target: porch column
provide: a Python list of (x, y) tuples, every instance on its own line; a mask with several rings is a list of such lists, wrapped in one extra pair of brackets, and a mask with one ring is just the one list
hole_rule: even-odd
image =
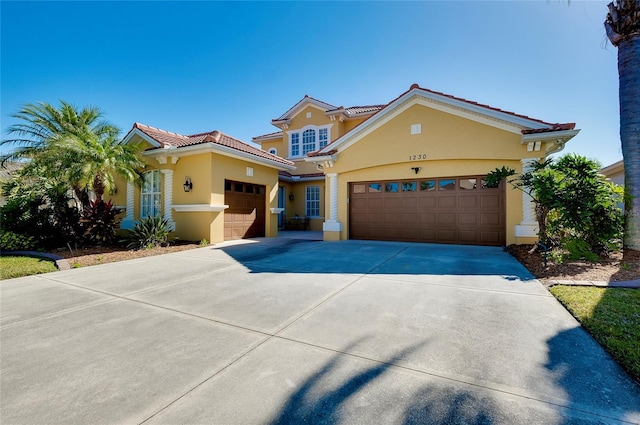
[(175, 230), (175, 223), (173, 220), (172, 215), (173, 201), (172, 203), (173, 189), (173, 170), (168, 169), (159, 170), (164, 174), (164, 191), (163, 196), (164, 200), (163, 211), (163, 218), (167, 221), (169, 225), (171, 230)]
[[(520, 224), (515, 226), (515, 237), (537, 237), (538, 228), (538, 224), (535, 217), (535, 204), (532, 197), (528, 193), (523, 193), (523, 200), (522, 204), (523, 214), (523, 218)], [(523, 174), (532, 170), (533, 164), (539, 161), (539, 158), (529, 158), (521, 160)]]
[(338, 220), (338, 178), (337, 173), (329, 173), (331, 174), (326, 174), (326, 178), (329, 179), (329, 219), (323, 223), (323, 232), (340, 232), (342, 229), (341, 223)]
[(131, 182), (127, 182), (126, 203), (126, 210), (125, 217), (122, 222), (120, 227), (123, 229), (133, 229), (135, 225), (134, 216), (134, 203), (135, 187)]

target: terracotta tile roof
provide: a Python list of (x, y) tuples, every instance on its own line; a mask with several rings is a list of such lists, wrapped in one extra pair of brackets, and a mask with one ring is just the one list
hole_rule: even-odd
[(381, 104), (377, 105), (357, 106), (346, 107), (341, 106), (338, 108), (331, 110), (327, 111), (327, 113), (340, 112), (344, 112), (350, 115), (355, 115), (376, 112), (384, 108), (388, 104)]
[(530, 129), (522, 130), (522, 134), (533, 134), (550, 132), (568, 130), (573, 130), (575, 127), (575, 123), (557, 123), (552, 125), (553, 126), (549, 128), (535, 129)]
[(300, 179), (307, 178), (316, 178), (323, 177), (324, 179), (325, 174), (322, 172), (315, 173), (295, 174), (291, 174), (290, 172), (284, 171), (279, 171), (279, 176), (292, 178), (295, 177), (302, 178)]
[(208, 132), (195, 134), (188, 136), (177, 134), (139, 123), (134, 123), (133, 127), (141, 131), (159, 143), (164, 147), (172, 146), (178, 148), (207, 143), (212, 143), (218, 145), (223, 146), (261, 158), (287, 165), (294, 165), (292, 162), (252, 146), (216, 130)]
[(455, 100), (467, 103), (471, 105), (477, 106), (517, 117), (522, 118), (529, 120), (534, 121), (547, 125), (560, 125), (551, 123), (545, 121), (509, 111), (494, 107), (474, 101), (440, 92), (420, 87), (418, 84), (413, 84), (410, 89), (403, 93), (395, 99), (388, 103), (393, 103), (393, 102), (407, 93), (412, 90), (417, 88), (418, 89)]
[(284, 136), (282, 131), (277, 131), (275, 132), (252, 137), (252, 140), (255, 141), (266, 139), (270, 139)]
[(289, 114), (298, 108), (301, 104), (307, 100), (311, 100), (315, 103), (319, 104), (327, 110), (332, 110), (338, 108), (335, 106), (327, 103), (318, 99), (306, 95), (292, 107), (279, 117), (272, 120), (272, 122), (276, 122), (286, 120), (290, 118)]
[(319, 151), (311, 152), (307, 153), (307, 155), (308, 157), (325, 156), (331, 155), (337, 153), (337, 150), (334, 149), (327, 152), (320, 153)]

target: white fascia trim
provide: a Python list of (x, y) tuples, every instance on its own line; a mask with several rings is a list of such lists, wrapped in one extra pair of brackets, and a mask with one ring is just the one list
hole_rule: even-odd
[(252, 138), (252, 142), (256, 143), (264, 141), (275, 140), (282, 139), (283, 137), (283, 132), (279, 132), (274, 134), (266, 136), (257, 136)]
[(175, 204), (171, 207), (177, 212), (219, 212), (223, 211), (229, 207), (229, 205), (209, 204), (179, 204), (177, 205)]
[(335, 161), (337, 157), (336, 156), (335, 154), (331, 155), (307, 157), (304, 158), (305, 162), (309, 162), (314, 163), (329, 161)]
[(304, 177), (294, 176), (290, 177), (286, 176), (279, 176), (279, 180), (281, 181), (294, 183), (299, 182), (321, 181), (325, 181), (325, 176), (323, 175), (324, 176), (310, 177)]
[(304, 97), (292, 107), (278, 118), (271, 121), (274, 122), (280, 122), (285, 120), (289, 120), (299, 113), (307, 104), (321, 110), (323, 112), (327, 112), (325, 111), (335, 109), (338, 107), (317, 100), (309, 97)]
[(536, 133), (530, 134), (526, 134), (522, 136), (522, 144), (538, 141), (546, 141), (562, 139), (566, 142), (577, 135), (580, 131), (579, 129), (577, 130), (563, 130), (551, 132)]
[(149, 143), (154, 147), (159, 148), (157, 147), (162, 147), (162, 144), (158, 142), (154, 139), (147, 135), (147, 134), (136, 128), (133, 128), (125, 137), (121, 142), (122, 144), (126, 144), (130, 142), (134, 135), (137, 135)]
[(606, 176), (624, 171), (624, 166), (623, 159), (619, 161), (614, 163), (599, 170), (599, 174), (603, 174)]
[[(239, 151), (235, 149), (211, 143), (206, 143), (179, 148), (172, 152), (172, 156), (180, 157), (185, 156), (189, 156), (204, 153), (218, 153), (226, 156), (261, 165), (263, 165), (280, 170), (294, 170), (296, 169), (295, 165), (290, 165), (284, 164), (264, 158), (257, 157), (252, 154)], [(144, 152), (143, 155), (152, 157), (161, 156), (166, 156), (166, 153), (158, 149)]]
[(418, 104), (495, 127), (520, 135), (523, 129), (531, 129), (550, 128), (550, 126), (536, 121), (526, 119), (494, 110), (441, 96), (419, 89), (412, 89), (387, 107), (381, 110), (374, 116), (320, 151), (325, 153), (334, 149), (341, 151), (388, 122), (412, 106)]
[(271, 213), (274, 214), (278, 214), (282, 213), (285, 209), (283, 208), (270, 208)]
[(550, 125), (542, 123), (539, 121), (517, 116), (509, 113), (497, 111), (489, 108), (478, 105), (474, 105), (466, 102), (419, 89), (413, 89), (409, 94), (414, 91), (425, 97), (454, 107), (463, 109), (495, 119), (505, 121), (511, 123), (516, 126), (533, 129), (550, 128)]

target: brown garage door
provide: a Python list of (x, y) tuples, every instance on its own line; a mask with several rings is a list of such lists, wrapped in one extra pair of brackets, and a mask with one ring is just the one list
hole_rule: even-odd
[(265, 215), (266, 211), (265, 190), (265, 186), (225, 180), (225, 204), (230, 206), (224, 212), (224, 240), (231, 240), (265, 236)]
[(505, 196), (504, 183), (496, 188), (487, 188), (483, 176), (466, 176), (428, 179), (360, 182), (350, 184), (350, 238), (355, 239), (409, 241), (500, 246), (505, 244)]

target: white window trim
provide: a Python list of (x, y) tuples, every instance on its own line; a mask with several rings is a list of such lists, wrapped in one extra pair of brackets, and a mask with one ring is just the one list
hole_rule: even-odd
[[(303, 132), (310, 129), (315, 131), (315, 147), (312, 151), (317, 151), (321, 149), (319, 145), (320, 141), (319, 134), (319, 129), (327, 129), (327, 144), (331, 143), (331, 129), (334, 124), (329, 124), (325, 125), (318, 126), (312, 125), (308, 125), (298, 129), (294, 130), (287, 131), (288, 137), (288, 159), (299, 158), (303, 158), (307, 156), (303, 152)], [(298, 134), (299, 146), (299, 155), (292, 155), (292, 134)]]
[[(321, 217), (321, 191), (319, 185), (307, 185), (305, 189), (305, 216), (316, 218)], [(317, 215), (308, 214), (309, 202), (317, 202), (318, 208), (317, 207), (318, 213)], [(310, 200), (308, 194), (309, 196), (309, 188), (317, 188), (317, 199)]]
[(153, 200), (155, 195), (159, 195), (159, 211), (155, 212), (154, 216), (162, 216), (162, 200), (163, 196), (162, 189), (163, 184), (162, 180), (162, 174), (160, 170), (151, 170), (144, 173), (147, 175), (152, 173), (156, 176), (159, 181), (159, 191), (153, 191), (153, 181), (151, 185), (152, 190), (149, 192), (144, 192), (144, 184), (141, 189), (140, 194), (140, 219), (148, 218), (143, 214), (144, 206), (144, 195), (147, 194), (151, 195), (152, 208), (153, 206)]

